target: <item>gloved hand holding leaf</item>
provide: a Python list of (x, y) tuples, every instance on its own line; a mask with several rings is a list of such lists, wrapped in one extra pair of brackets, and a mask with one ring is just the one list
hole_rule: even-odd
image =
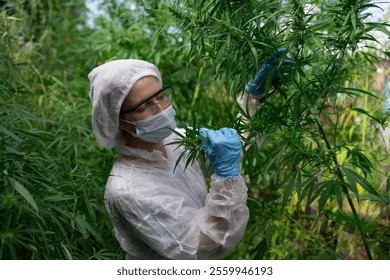
[(239, 176), (240, 172), (240, 157), (242, 146), (238, 134), (236, 130), (231, 128), (224, 128), (217, 130), (207, 130), (202, 127), (199, 131), (201, 137), (206, 138), (202, 142), (203, 147), (206, 155), (210, 161), (214, 168), (216, 174), (221, 177), (226, 179), (233, 178)]
[(253, 96), (260, 98), (264, 96), (266, 91), (271, 85), (275, 85), (281, 81), (285, 81), (289, 79), (293, 75), (294, 71), (294, 64), (290, 59), (285, 58), (286, 50), (282, 48), (267, 58), (256, 73), (255, 76), (250, 79), (246, 86), (246, 91)]

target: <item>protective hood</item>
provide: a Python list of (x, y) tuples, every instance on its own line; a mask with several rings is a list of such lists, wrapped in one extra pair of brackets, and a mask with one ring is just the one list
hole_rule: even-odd
[(120, 136), (119, 125), (119, 115), (122, 104), (135, 83), (140, 79), (147, 76), (154, 76), (162, 83), (161, 74), (155, 65), (145, 61), (133, 59), (121, 59), (108, 62), (95, 68), (89, 73), (88, 77), (90, 81), (90, 97), (92, 104), (92, 128), (98, 144), (105, 148), (111, 148), (116, 146)]

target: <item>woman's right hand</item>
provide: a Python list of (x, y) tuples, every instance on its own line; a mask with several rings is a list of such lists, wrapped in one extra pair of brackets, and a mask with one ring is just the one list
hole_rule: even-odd
[(217, 130), (206, 130), (205, 128), (201, 128), (199, 132), (201, 137), (205, 138), (202, 142), (203, 147), (206, 155), (215, 169), (215, 173), (219, 176), (226, 179), (232, 178), (236, 177), (240, 175), (240, 155), (242, 150), (242, 146), (237, 132), (235, 129), (229, 128), (224, 128)]

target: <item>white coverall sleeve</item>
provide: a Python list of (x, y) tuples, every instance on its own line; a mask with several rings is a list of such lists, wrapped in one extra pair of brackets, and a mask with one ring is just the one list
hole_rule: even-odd
[(246, 91), (243, 93), (238, 95), (236, 99), (236, 100), (239, 105), (244, 111), (244, 112), (248, 114), (252, 117), (256, 112), (258, 110), (263, 106), (259, 103), (258, 98), (251, 95), (247, 92)]
[(118, 217), (136, 232), (136, 235), (162, 256), (169, 259), (221, 259), (234, 249), (244, 233), (249, 214), (246, 204), (247, 198), (247, 189), (244, 179), (240, 176), (236, 178), (225, 180), (216, 175), (212, 175), (212, 184), (203, 207), (197, 208), (187, 202), (185, 197), (178, 190), (166, 185), (155, 185), (147, 190), (138, 192), (138, 188), (132, 188), (128, 194), (114, 197), (108, 201), (111, 211), (115, 212), (114, 216)]

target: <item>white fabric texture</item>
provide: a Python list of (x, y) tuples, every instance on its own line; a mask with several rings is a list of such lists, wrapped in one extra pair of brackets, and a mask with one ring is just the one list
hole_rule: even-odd
[(140, 79), (147, 76), (153, 76), (157, 78), (162, 85), (161, 75), (156, 66), (148, 62), (135, 59), (119, 59), (102, 64), (91, 71), (88, 76), (90, 83), (90, 98), (92, 102), (92, 128), (98, 144), (105, 148), (111, 148), (117, 145), (119, 134), (119, 115), (122, 104), (133, 86)]
[[(221, 259), (235, 248), (244, 233), (249, 214), (246, 204), (247, 198), (247, 188), (243, 178), (223, 179), (214, 174), (211, 179), (211, 187), (208, 192), (205, 179), (198, 162), (185, 168), (185, 159), (181, 160), (174, 171), (175, 162), (183, 149), (174, 145), (165, 145), (167, 159), (158, 151), (149, 152), (125, 146), (119, 144), (116, 149), (121, 153), (113, 167), (105, 188), (105, 204), (114, 225), (116, 237), (123, 249), (127, 254), (127, 259)], [(172, 134), (164, 140), (164, 145), (178, 139), (176, 134)]]

